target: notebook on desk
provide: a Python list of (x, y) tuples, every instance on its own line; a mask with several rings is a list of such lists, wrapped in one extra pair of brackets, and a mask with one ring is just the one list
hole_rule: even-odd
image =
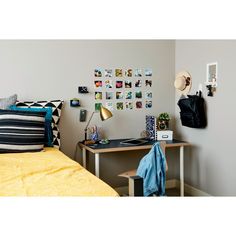
[(148, 140), (140, 139), (126, 139), (128, 140), (124, 140), (120, 142), (120, 144), (127, 145), (139, 145), (143, 144), (148, 143)]

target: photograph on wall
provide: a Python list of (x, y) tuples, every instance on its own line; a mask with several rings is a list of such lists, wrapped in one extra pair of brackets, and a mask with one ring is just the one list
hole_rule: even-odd
[(125, 70), (125, 76), (128, 77), (132, 77), (132, 73), (133, 75), (132, 69), (129, 69)]
[(145, 69), (145, 76), (152, 76), (152, 69)]
[(102, 100), (102, 92), (95, 92), (95, 99), (98, 100)]
[(142, 87), (142, 80), (137, 80), (135, 83), (135, 87)]
[(145, 86), (148, 87), (152, 87), (152, 80), (145, 80)]
[(102, 105), (102, 103), (95, 103), (95, 111), (100, 111), (100, 109)]
[(118, 77), (122, 77), (123, 75), (122, 69), (115, 69), (115, 76)]
[(94, 72), (95, 77), (102, 77), (102, 70), (100, 69), (95, 69)]
[(98, 80), (97, 80), (95, 81), (94, 82), (95, 88), (101, 88), (102, 86), (102, 81)]
[(136, 103), (136, 107), (137, 109), (141, 109), (142, 107), (142, 101), (137, 101)]
[(146, 92), (145, 94), (145, 98), (148, 99), (152, 99), (152, 92)]
[(132, 99), (132, 91), (126, 91), (125, 94), (125, 99)]
[(123, 99), (123, 92), (116, 92), (116, 99)]
[(112, 80), (105, 80), (105, 88), (109, 89), (113, 87), (112, 84)]
[(113, 92), (106, 92), (106, 100), (110, 100), (113, 99)]
[(135, 98), (141, 99), (142, 97), (142, 91), (136, 91), (135, 94)]
[(150, 101), (146, 101), (145, 107), (148, 108), (152, 108), (152, 101), (148, 100)]
[(113, 109), (113, 103), (111, 102), (107, 102), (105, 106), (108, 110), (112, 111)]
[(130, 80), (126, 80), (125, 83), (125, 88), (132, 88), (132, 82)]
[(105, 74), (104, 72), (105, 76), (106, 77), (112, 77), (112, 69), (105, 69)]
[(123, 88), (123, 81), (116, 81), (116, 88)]
[(132, 110), (133, 108), (133, 102), (125, 102), (125, 106), (127, 110)]
[(142, 70), (140, 69), (135, 69), (135, 77), (142, 77)]
[(116, 109), (119, 110), (123, 110), (124, 109), (123, 104), (123, 102), (117, 102), (116, 105)]

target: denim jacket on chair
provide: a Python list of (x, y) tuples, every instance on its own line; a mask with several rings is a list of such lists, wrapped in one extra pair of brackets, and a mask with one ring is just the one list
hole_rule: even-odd
[(143, 188), (144, 196), (148, 196), (155, 193), (161, 196), (165, 196), (165, 190), (166, 168), (166, 161), (165, 156), (161, 150), (159, 142), (155, 143), (151, 149), (148, 154), (143, 157), (140, 162), (137, 171), (137, 175), (143, 178)]

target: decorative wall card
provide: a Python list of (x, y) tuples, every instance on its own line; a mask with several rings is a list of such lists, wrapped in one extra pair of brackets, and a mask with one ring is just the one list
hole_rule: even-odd
[(112, 80), (105, 80), (105, 88), (108, 89), (113, 87), (112, 82)]
[(135, 94), (135, 98), (141, 99), (142, 97), (142, 91), (136, 91)]
[(102, 77), (102, 71), (99, 69), (95, 69), (94, 72), (95, 77)]
[(116, 99), (123, 99), (123, 92), (116, 92)]
[(102, 105), (102, 103), (95, 103), (95, 111), (99, 111)]
[(125, 76), (128, 77), (132, 77), (132, 73), (133, 75), (132, 69), (129, 69), (125, 70)]
[(135, 69), (135, 77), (142, 77), (142, 70), (140, 69)]
[(133, 102), (126, 102), (125, 105), (127, 110), (132, 110), (133, 108)]
[(125, 83), (125, 88), (132, 88), (132, 82), (130, 80), (126, 80)]
[(152, 80), (145, 80), (145, 86), (148, 87), (152, 87)]
[(145, 69), (145, 76), (152, 76), (152, 70), (150, 69)]
[(95, 99), (98, 100), (102, 100), (102, 92), (95, 92)]
[(142, 101), (137, 101), (136, 103), (136, 107), (137, 109), (141, 109), (142, 107)]
[(135, 87), (142, 87), (142, 80), (136, 80), (135, 85)]
[(145, 107), (148, 108), (152, 108), (152, 101), (146, 101)]
[(123, 81), (116, 81), (116, 88), (123, 88)]
[(123, 110), (123, 102), (120, 102), (116, 103), (116, 106), (117, 110)]
[(116, 110), (120, 111), (125, 110), (133, 110), (152, 109), (153, 105), (152, 101), (153, 95), (151, 90), (153, 81), (152, 78), (153, 73), (152, 69), (148, 68), (124, 68), (107, 68), (105, 69), (97, 68), (94, 70), (95, 106), (95, 110), (98, 112), (102, 104), (110, 110)]
[(113, 103), (111, 102), (106, 102), (106, 103), (105, 107), (111, 111), (113, 110)]
[(118, 77), (122, 77), (123, 76), (122, 69), (115, 69), (115, 76)]
[(106, 100), (110, 100), (113, 99), (113, 92), (106, 92)]
[(132, 95), (132, 91), (126, 91), (125, 94), (125, 99), (132, 99), (133, 98)]
[(152, 99), (152, 92), (146, 92), (145, 94), (145, 98), (148, 99)]
[(94, 82), (95, 88), (102, 88), (102, 81), (98, 80), (100, 81), (97, 80)]
[(112, 77), (112, 69), (105, 69), (105, 77)]

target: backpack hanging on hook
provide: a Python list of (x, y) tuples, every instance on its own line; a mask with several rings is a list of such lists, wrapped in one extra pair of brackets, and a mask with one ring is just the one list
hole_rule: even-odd
[(200, 91), (195, 95), (187, 95), (187, 98), (183, 98), (179, 100), (177, 104), (180, 108), (180, 117), (182, 125), (185, 126), (193, 128), (205, 128), (207, 124), (206, 120), (205, 105), (204, 99), (202, 98), (201, 91)]

